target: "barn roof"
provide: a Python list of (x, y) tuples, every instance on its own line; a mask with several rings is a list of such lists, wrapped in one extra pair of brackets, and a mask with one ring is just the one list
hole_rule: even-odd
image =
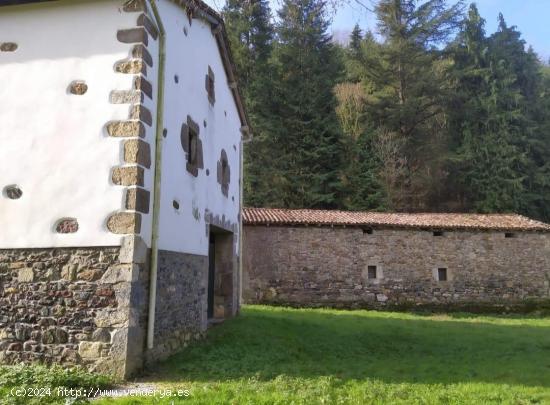
[[(211, 24), (213, 34), (216, 39), (223, 63), (237, 107), (242, 125), (244, 130), (249, 134), (251, 130), (250, 123), (244, 104), (243, 98), (237, 85), (237, 74), (230, 48), (230, 45), (224, 21), (222, 16), (201, 0), (169, 0), (185, 8), (189, 14), (206, 20)], [(7, 6), (56, 1), (60, 0), (0, 0), (0, 6)], [(142, 1), (146, 0), (127, 0), (127, 2)]]
[(243, 221), (245, 225), (285, 225), (342, 226), (400, 228), (438, 229), (477, 230), (522, 231), (533, 231), (550, 232), (550, 225), (515, 214), (472, 214), (450, 213), (391, 213), (369, 212), (356, 212), (328, 210), (293, 209), (251, 208), (244, 208), (243, 213)]

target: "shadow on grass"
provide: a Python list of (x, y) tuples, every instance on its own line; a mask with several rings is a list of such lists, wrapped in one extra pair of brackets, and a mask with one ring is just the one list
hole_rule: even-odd
[(475, 382), (550, 387), (550, 319), (524, 319), (521, 324), (514, 324), (515, 319), (508, 321), (504, 318), (485, 317), (477, 322), (476, 318), (446, 319), (406, 314), (356, 311), (302, 310), (251, 306), (246, 308), (241, 316), (211, 330), (207, 340), (174, 356), (155, 370), (152, 378), (166, 382), (189, 381), (198, 382), (245, 378), (269, 380), (279, 375), (307, 378), (331, 376), (344, 380), (359, 380), (370, 378), (392, 383), (406, 382), (415, 383), (450, 383)]

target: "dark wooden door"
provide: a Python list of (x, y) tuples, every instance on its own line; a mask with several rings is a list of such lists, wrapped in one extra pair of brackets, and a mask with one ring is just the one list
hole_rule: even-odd
[(207, 315), (208, 319), (213, 318), (214, 312), (214, 295), (215, 287), (214, 289), (215, 281), (215, 272), (216, 268), (215, 263), (215, 235), (210, 234), (209, 248), (209, 261), (208, 284), (208, 300)]

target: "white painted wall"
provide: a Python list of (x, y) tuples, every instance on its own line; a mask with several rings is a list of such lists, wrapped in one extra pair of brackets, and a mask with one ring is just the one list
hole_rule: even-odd
[[(130, 105), (110, 105), (109, 95), (112, 90), (131, 89), (133, 76), (114, 72), (113, 67), (117, 61), (127, 58), (132, 45), (117, 42), (117, 30), (134, 27), (139, 13), (125, 13), (120, 10), (123, 0), (76, 0), (0, 8), (0, 42), (15, 42), (20, 46), (15, 53), (0, 53), (0, 77), (7, 78), (0, 87), (0, 190), (11, 184), (20, 185), (24, 195), (19, 201), (0, 197), (0, 248), (28, 248), (120, 245), (121, 236), (110, 233), (105, 226), (106, 218), (124, 206), (124, 187), (110, 184), (111, 170), (122, 163), (122, 140), (108, 137), (104, 129), (106, 122), (127, 119)], [(237, 225), (240, 206), (239, 183), (240, 121), (238, 111), (228, 85), (220, 54), (209, 24), (199, 19), (190, 23), (183, 9), (169, 0), (158, 0), (158, 5), (167, 33), (167, 53), (165, 99), (165, 126), (169, 135), (164, 138), (159, 249), (203, 255), (209, 254), (205, 218), (206, 210)], [(204, 167), (196, 178), (187, 173), (185, 156), (180, 139), (180, 130), (189, 115), (199, 124), (203, 149)], [(227, 152), (231, 173), (228, 197), (224, 196), (217, 181), (217, 164), (222, 148)], [(56, 220), (67, 217), (77, 218), (80, 228), (77, 233), (61, 235), (53, 231)], [(155, 128), (148, 128), (146, 140), (151, 146), (152, 168), (145, 171), (145, 188), (151, 191), (151, 213), (153, 182)], [(216, 76), (216, 104), (211, 106), (204, 86), (209, 64)], [(149, 50), (155, 62), (155, 69), (148, 68), (148, 77), (156, 94), (158, 55), (158, 43), (150, 39)], [(90, 88), (84, 96), (70, 95), (67, 90), (72, 80), (84, 80)], [(152, 213), (142, 215), (142, 237), (150, 247)], [(145, 105), (155, 117), (156, 103), (145, 97)], [(171, 203), (179, 201), (180, 208), (177, 212)], [(179, 83), (175, 83), (174, 75), (179, 75)]]
[[(109, 95), (112, 89), (131, 89), (133, 76), (113, 72), (113, 66), (117, 61), (128, 57), (131, 46), (117, 41), (116, 34), (118, 29), (135, 27), (138, 14), (120, 12), (121, 1), (66, 1), (0, 8), (0, 42), (15, 42), (20, 46), (15, 53), (0, 53), (0, 75), (2, 82), (0, 89), (0, 190), (10, 184), (18, 184), (23, 191), (23, 197), (15, 201), (0, 196), (0, 248), (119, 245), (121, 236), (109, 233), (104, 224), (109, 214), (123, 208), (124, 187), (113, 186), (110, 181), (111, 168), (121, 164), (121, 140), (107, 137), (103, 128), (109, 120), (127, 119), (130, 105), (113, 105), (109, 103)], [(74, 234), (60, 235), (53, 232), (54, 222), (63, 217), (76, 217), (81, 228)], [(67, 89), (72, 80), (85, 80), (90, 88), (84, 96), (69, 95)], [(144, 240), (150, 241), (150, 215), (143, 218)], [(152, 169), (146, 173), (146, 188), (152, 190)], [(153, 130), (148, 130), (148, 141), (152, 144)]]
[[(168, 134), (164, 141), (162, 179), (159, 249), (202, 255), (208, 255), (208, 237), (206, 233), (205, 209), (234, 223), (238, 223), (239, 204), (239, 160), (241, 125), (236, 105), (229, 87), (216, 41), (207, 22), (196, 18), (190, 23), (183, 9), (168, 0), (159, 0), (158, 5), (167, 34), (167, 49), (165, 99), (165, 124)], [(187, 119), (188, 114), (200, 125), (200, 136), (203, 145), (204, 167), (196, 178), (187, 172), (185, 155), (180, 139), (181, 126)], [(217, 164), (222, 148), (226, 150), (231, 170), (231, 179), (228, 196), (224, 196), (217, 181)], [(216, 100), (214, 107), (210, 105), (205, 88), (205, 78), (210, 64), (215, 76)], [(172, 205), (174, 199), (181, 205), (178, 212)], [(179, 83), (175, 83), (174, 75), (179, 75)], [(200, 214), (197, 219), (193, 214), (194, 210)], [(186, 27), (189, 35), (183, 34)], [(208, 127), (202, 126), (205, 119)], [(208, 168), (210, 175), (205, 175)]]

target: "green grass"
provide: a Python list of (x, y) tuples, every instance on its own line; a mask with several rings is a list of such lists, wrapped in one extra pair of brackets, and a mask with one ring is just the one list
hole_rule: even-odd
[[(0, 404), (20, 405), (27, 404), (51, 404), (66, 403), (62, 389), (85, 389), (106, 388), (112, 385), (111, 378), (104, 376), (87, 372), (79, 368), (68, 368), (60, 366), (47, 367), (41, 366), (31, 366), (22, 364), (14, 366), (0, 366)], [(86, 401), (72, 401), (73, 404), (82, 403)]]
[(209, 331), (208, 340), (173, 357), (153, 371), (145, 380), (156, 383), (159, 388), (188, 389), (192, 395), (186, 398), (100, 400), (97, 404), (187, 403), (192, 404), (410, 404), (503, 404), (550, 403), (550, 318), (522, 316), (477, 316), (465, 314), (441, 315), (419, 315), (362, 311), (308, 310), (247, 306), (239, 317)]

